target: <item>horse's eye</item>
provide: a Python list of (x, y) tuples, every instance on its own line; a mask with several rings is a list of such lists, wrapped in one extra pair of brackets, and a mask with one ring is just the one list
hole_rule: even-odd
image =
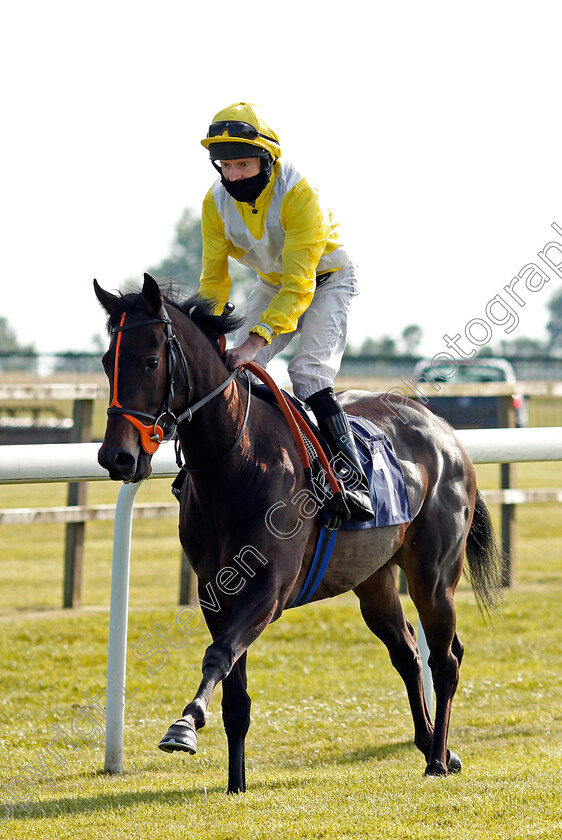
[(153, 370), (157, 368), (159, 364), (159, 360), (158, 357), (151, 357), (147, 359), (146, 364), (146, 370)]

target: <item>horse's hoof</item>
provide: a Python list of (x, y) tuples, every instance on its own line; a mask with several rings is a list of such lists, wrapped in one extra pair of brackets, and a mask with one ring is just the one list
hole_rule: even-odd
[(462, 763), (460, 757), (452, 751), (448, 750), (448, 756), (447, 765), (449, 773), (458, 773), (462, 771)]
[(195, 730), (191, 724), (181, 720), (170, 726), (167, 732), (158, 744), (159, 749), (169, 753), (176, 751), (182, 751), (194, 755), (197, 751), (197, 735)]
[(447, 768), (439, 761), (426, 765), (425, 774), (423, 774), (427, 777), (443, 777), (447, 775)]

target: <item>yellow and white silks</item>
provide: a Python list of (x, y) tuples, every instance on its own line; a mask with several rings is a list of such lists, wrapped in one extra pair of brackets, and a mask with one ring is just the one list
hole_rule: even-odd
[[(348, 308), (356, 289), (354, 270), (347, 253), (339, 238), (338, 227), (329, 211), (322, 206), (316, 191), (291, 163), (278, 160), (273, 167), (271, 180), (253, 205), (235, 201), (217, 179), (205, 198), (202, 217), (203, 259), (200, 294), (217, 302), (216, 312), (221, 312), (228, 299), (231, 283), (228, 268), (228, 256), (257, 271), (259, 278), (249, 297), (243, 313), (244, 325), (234, 339), (238, 346), (250, 332), (258, 333), (268, 343), (255, 360), (263, 365), (288, 344), (295, 332), (301, 333), (300, 343), (289, 369), (295, 392), (301, 399), (333, 384), (345, 346)], [(331, 272), (329, 279), (316, 289), (316, 276)]]

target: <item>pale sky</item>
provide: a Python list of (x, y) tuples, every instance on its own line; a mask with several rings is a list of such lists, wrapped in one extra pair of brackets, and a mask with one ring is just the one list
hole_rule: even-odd
[[(424, 352), (433, 356), (446, 348), (443, 336), (470, 333), (476, 340), (544, 336), (547, 300), (562, 282), (555, 274), (535, 293), (519, 283), (519, 304), (502, 291), (556, 234), (550, 223), (562, 224), (561, 40), (562, 6), (559, 2), (366, 2), (359, 0), (262, 4), (127, 0), (99, 0), (94, 4), (71, 0), (5, 2), (0, 13), (1, 128), (1, 315), (6, 316), (21, 342), (32, 342), (39, 351), (92, 350), (91, 337), (104, 331), (104, 317), (91, 290), (93, 277), (110, 290), (168, 256), (177, 223), (187, 205), (199, 213), (202, 197), (216, 176), (199, 142), (217, 110), (239, 100), (262, 104), (281, 139), (284, 155), (317, 185), (341, 223), (359, 268), (361, 296), (356, 300), (348, 338), (356, 346), (367, 336), (398, 335), (407, 324), (418, 323), (424, 331)], [(490, 321), (485, 308), (496, 295), (510, 302), (519, 322), (497, 303)]]

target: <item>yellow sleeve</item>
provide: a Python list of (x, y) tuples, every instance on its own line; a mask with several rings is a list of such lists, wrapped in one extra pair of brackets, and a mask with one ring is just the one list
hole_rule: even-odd
[(318, 263), (325, 250), (331, 234), (330, 216), (322, 209), (316, 191), (303, 179), (287, 193), (283, 200), (281, 208), (281, 224), (285, 232), (285, 242), (283, 252), (283, 274), (281, 278), (281, 288), (261, 317), (261, 321), (271, 327), (274, 337), (282, 333), (292, 332), (296, 329), (298, 320), (311, 303), (315, 289), (315, 276)]
[(211, 190), (207, 194), (203, 203), (201, 227), (203, 247), (202, 258), (202, 270), (200, 281), (199, 293), (208, 299), (215, 300), (217, 304), (214, 314), (220, 314), (228, 300), (231, 286), (231, 281), (228, 268), (228, 244), (224, 232), (224, 226), (217, 209)]

